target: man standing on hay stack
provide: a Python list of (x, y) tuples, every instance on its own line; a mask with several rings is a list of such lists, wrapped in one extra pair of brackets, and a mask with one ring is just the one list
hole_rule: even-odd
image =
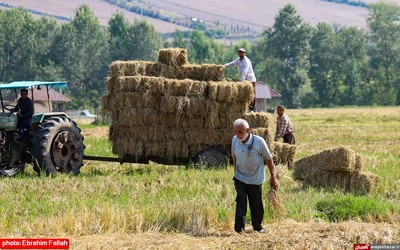
[(295, 139), (294, 130), (292, 126), (291, 122), (288, 116), (284, 113), (285, 107), (282, 105), (278, 105), (277, 108), (277, 116), (278, 114), (277, 120), (277, 124), (276, 135), (274, 139), (276, 141), (277, 141), (282, 137), (284, 141), (284, 143), (286, 143), (294, 145), (295, 143)]
[(254, 97), (249, 106), (250, 111), (252, 111), (256, 112), (255, 101), (255, 88), (256, 78), (253, 70), (251, 61), (250, 60), (246, 55), (246, 51), (243, 47), (238, 50), (238, 55), (239, 57), (233, 61), (224, 65), (225, 68), (229, 68), (233, 67), (238, 66), (239, 70), (239, 80), (242, 81), (247, 80), (251, 82), (253, 86), (254, 93)]
[(265, 180), (265, 176), (264, 161), (266, 161), (271, 176), (270, 183), (271, 187), (277, 190), (279, 183), (275, 170), (272, 154), (271, 154), (264, 138), (251, 134), (248, 122), (243, 119), (237, 119), (233, 124), (233, 128), (235, 136), (232, 139), (232, 145), (231, 152), (233, 160), (234, 170), (234, 183), (237, 194), (236, 201), (236, 209), (234, 230), (239, 233), (245, 232), (245, 224), (247, 209), (247, 199), (249, 200), (249, 204), (253, 229), (260, 233), (264, 232), (262, 225), (264, 214), (264, 208), (262, 198), (262, 184)]

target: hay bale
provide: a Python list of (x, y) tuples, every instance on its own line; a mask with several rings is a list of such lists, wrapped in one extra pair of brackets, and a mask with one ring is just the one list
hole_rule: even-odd
[(233, 84), (226, 82), (221, 82), (216, 86), (218, 86), (217, 90), (216, 101), (219, 102), (225, 102), (230, 103), (235, 101), (236, 99), (237, 101), (237, 88)]
[[(359, 194), (365, 194), (370, 192), (379, 179), (379, 177), (373, 174), (359, 171), (362, 169), (361, 156), (356, 155), (353, 150), (343, 147), (339, 147), (330, 150), (326, 150), (314, 155), (305, 157), (295, 162), (293, 176), (297, 180), (301, 180), (304, 184), (320, 188), (327, 188), (331, 189), (338, 188), (342, 189), (347, 192), (351, 192)], [(329, 161), (336, 161), (336, 164)], [(330, 157), (326, 157), (328, 153)]]
[(182, 80), (172, 79), (165, 79), (164, 85), (164, 94), (168, 96), (186, 96), (189, 94), (193, 84), (193, 81), (189, 79)]
[(181, 67), (162, 64), (161, 67), (160, 77), (161, 76), (166, 78), (175, 79), (185, 79), (186, 77), (186, 76), (184, 71), (182, 71)]
[(146, 69), (148, 65), (153, 64), (153, 62), (145, 61), (115, 61), (110, 64), (111, 75), (112, 77), (129, 76), (142, 75), (146, 75)]
[(186, 64), (179, 68), (182, 72), (185, 78), (188, 78), (193, 80), (204, 81), (223, 81), (224, 79), (224, 69), (223, 65), (207, 64), (198, 65), (194, 64)]
[(141, 84), (146, 88), (146, 92), (150, 92), (153, 95), (161, 95), (165, 90), (165, 83), (166, 79), (162, 77), (142, 77), (141, 80)]
[(349, 186), (349, 191), (352, 192), (359, 194), (366, 194), (370, 193), (377, 184), (378, 184), (380, 177), (372, 173), (364, 172), (357, 172), (357, 174), (351, 176)]
[(158, 57), (158, 62), (169, 65), (174, 66), (180, 66), (184, 65), (188, 63), (188, 53), (186, 49), (178, 48), (165, 48), (167, 49), (163, 49), (159, 50)]
[(264, 112), (251, 112), (243, 114), (243, 119), (245, 119), (249, 124), (251, 128), (258, 127), (263, 127), (268, 128), (273, 131), (272, 132), (273, 136), (274, 136), (275, 123), (275, 119), (273, 118), (271, 114)]
[(233, 82), (236, 84), (238, 96), (237, 95), (237, 100), (240, 100), (245, 103), (250, 103), (251, 99), (252, 101), (254, 97), (254, 90), (252, 85), (251, 82), (247, 81), (244, 81), (240, 82)]
[(197, 80), (214, 81), (220, 81), (224, 80), (224, 67), (223, 65), (207, 64), (203, 64), (200, 69), (202, 73), (203, 78)]
[(205, 125), (204, 123), (205, 128), (211, 129), (215, 128), (218, 123), (219, 119), (219, 109), (218, 103), (215, 102), (210, 100), (206, 100), (205, 105), (206, 103), (206, 111), (205, 109), (207, 119), (205, 119)]
[(112, 107), (110, 99), (111, 99), (111, 95), (107, 93), (106, 94), (102, 96), (100, 101), (101, 105), (101, 108), (102, 112), (108, 113), (108, 112), (112, 111)]
[(165, 156), (166, 158), (171, 160), (175, 158), (188, 158), (189, 156), (189, 148), (187, 143), (180, 141), (166, 141)]
[(330, 149), (325, 150), (319, 153), (309, 156), (303, 158), (295, 162), (295, 168), (302, 169), (304, 165), (310, 165), (321, 170), (340, 171), (356, 171), (356, 155), (354, 151), (349, 148), (343, 147), (338, 147)]
[(164, 157), (166, 148), (165, 141), (161, 141), (157, 143), (154, 143), (150, 141), (144, 143), (144, 153), (146, 157)]
[(162, 65), (164, 64), (159, 63), (155, 62), (157, 63), (153, 63), (147, 64), (146, 69), (146, 74), (147, 76), (160, 77), (161, 75), (162, 69)]
[(183, 65), (181, 69), (186, 77), (186, 78), (199, 81), (203, 81), (204, 79), (203, 73), (201, 67), (201, 65), (193, 64), (185, 64), (187, 65)]
[[(206, 114), (205, 112), (206, 108), (206, 101), (204, 98), (200, 98), (190, 97), (188, 100), (186, 112), (187, 116), (192, 117), (199, 117), (203, 118)], [(193, 124), (191, 125), (197, 125), (195, 124), (191, 123)], [(202, 126), (202, 121), (201, 124)]]
[[(288, 169), (292, 169), (294, 168), (294, 164), (293, 164), (295, 160), (296, 146), (285, 143), (276, 142), (272, 142), (270, 145), (272, 144), (271, 148), (273, 156), (274, 156), (274, 161), (278, 164), (283, 164), (288, 166)], [(273, 141), (273, 136), (269, 139)]]
[[(189, 93), (186, 94), (190, 97), (206, 98), (206, 90), (208, 85), (207, 82), (201, 81), (197, 81), (195, 79), (192, 83), (192, 86), (189, 92)], [(191, 77), (190, 79), (192, 79)]]

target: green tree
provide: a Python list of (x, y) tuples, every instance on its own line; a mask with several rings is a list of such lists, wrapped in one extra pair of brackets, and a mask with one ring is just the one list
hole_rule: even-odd
[(318, 101), (323, 107), (327, 107), (337, 102), (336, 98), (339, 89), (338, 70), (340, 59), (338, 52), (337, 38), (331, 26), (325, 23), (320, 23), (317, 27), (310, 41), (311, 52), (309, 57), (310, 63), (310, 68), (308, 74), (311, 81), (311, 85), (318, 97)]
[(108, 39), (109, 45), (109, 55), (111, 61), (122, 60), (128, 60), (132, 57), (130, 51), (131, 47), (129, 39), (130, 29), (130, 25), (128, 21), (127, 21), (122, 13), (117, 13), (112, 16), (108, 23), (108, 31), (109, 35)]
[(173, 37), (172, 46), (178, 48), (186, 48), (187, 46), (184, 39), (184, 34), (183, 32), (179, 30), (175, 30), (172, 35)]
[(377, 3), (369, 6), (370, 12), (367, 22), (370, 30), (369, 38), (371, 45), (369, 50), (370, 64), (374, 72), (375, 81), (373, 84), (376, 94), (374, 100), (375, 104), (388, 105), (400, 105), (400, 75), (399, 71), (400, 65), (400, 6), (395, 4)]
[(208, 40), (204, 32), (200, 30), (196, 29), (194, 30), (193, 30), (190, 36), (189, 43), (190, 43), (188, 51), (189, 55), (189, 60), (194, 63), (203, 63), (208, 56), (208, 52), (209, 44)]
[(339, 71), (341, 83), (340, 96), (341, 101), (337, 104), (344, 105), (362, 105), (371, 104), (364, 102), (370, 98), (369, 97), (371, 93), (371, 89), (368, 83), (367, 64), (366, 60), (367, 42), (367, 37), (363, 30), (355, 27), (344, 27), (339, 30), (337, 37), (338, 46), (337, 51), (340, 57)]
[(282, 95), (282, 101), (289, 107), (296, 107), (300, 105), (299, 94), (299, 88), (307, 82), (307, 77), (309, 45), (309, 41), (311, 34), (311, 30), (308, 24), (304, 23), (301, 17), (297, 13), (294, 7), (289, 4), (279, 11), (272, 29), (267, 30), (263, 33), (264, 39), (268, 44), (262, 47), (268, 51), (260, 52), (268, 55), (266, 66), (265, 70), (269, 70), (271, 75), (269, 81)]
[(129, 36), (128, 40), (130, 45), (129, 50), (130, 60), (154, 60), (157, 58), (157, 54), (160, 48), (162, 48), (163, 41), (160, 35), (151, 24), (146, 21), (140, 21), (136, 20), (131, 26), (130, 24), (129, 32)]
[(62, 67), (63, 73), (69, 85), (68, 91), (72, 100), (70, 104), (71, 108), (95, 108), (99, 106), (99, 100), (104, 91), (104, 79), (108, 73), (107, 51), (106, 33), (100, 25), (98, 20), (90, 8), (86, 4), (78, 8), (72, 21), (69, 23), (62, 25), (61, 30), (56, 38), (52, 48), (52, 57), (56, 63)]
[(36, 75), (31, 71), (35, 61), (34, 55), (38, 52), (35, 52), (35, 21), (31, 15), (25, 9), (19, 8), (4, 11), (0, 11), (0, 61), (0, 81), (7, 82), (18, 80), (34, 79)]

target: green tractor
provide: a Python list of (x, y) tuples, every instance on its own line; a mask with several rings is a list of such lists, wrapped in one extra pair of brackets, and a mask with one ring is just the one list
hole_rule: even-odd
[(65, 87), (67, 82), (21, 81), (7, 84), (0, 84), (0, 99), (1, 103), (0, 118), (0, 175), (11, 177), (23, 171), (27, 164), (31, 164), (33, 168), (38, 174), (45, 173), (48, 175), (59, 172), (78, 174), (83, 164), (85, 146), (83, 142), (84, 139), (79, 128), (76, 123), (72, 120), (63, 112), (50, 112), (50, 104), (48, 113), (35, 113), (30, 120), (28, 130), (25, 136), (21, 136), (21, 132), (17, 129), (18, 117), (15, 111), (15, 105), (4, 105), (3, 95), (6, 93), (10, 94), (14, 91), (16, 97), (19, 89), (29, 89), (33, 102), (35, 90), (43, 88), (47, 89), (48, 105), (49, 103), (49, 90), (54, 87)]

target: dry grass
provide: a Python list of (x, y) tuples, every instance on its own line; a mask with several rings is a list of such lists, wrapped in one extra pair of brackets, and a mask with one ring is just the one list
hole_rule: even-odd
[[(275, 213), (275, 217), (264, 222), (265, 234), (253, 233), (249, 224), (246, 233), (240, 236), (233, 231), (234, 190), (231, 184), (231, 169), (212, 172), (190, 170), (180, 171), (174, 167), (168, 167), (158, 172), (150, 170), (164, 166), (151, 166), (147, 171), (145, 167), (129, 171), (144, 171), (139, 175), (132, 175), (127, 169), (127, 164), (111, 166), (97, 162), (91, 162), (82, 169), (82, 176), (75, 177), (4, 179), (0, 184), (3, 194), (12, 194), (12, 190), (20, 189), (12, 196), (15, 200), (28, 201), (31, 207), (23, 208), (13, 203), (13, 199), (4, 198), (10, 208), (4, 211), (1, 225), (5, 228), (9, 227), (22, 229), (24, 234), (17, 230), (2, 235), (9, 237), (68, 237), (71, 241), (71, 249), (274, 249), (352, 249), (354, 243), (396, 244), (400, 243), (399, 213), (389, 215), (392, 219), (386, 220), (375, 218), (360, 223), (360, 219), (338, 223), (327, 223), (315, 218), (306, 221), (315, 211), (312, 204), (324, 197), (328, 199), (343, 194), (326, 192), (316, 192), (311, 189), (303, 189), (291, 177), (291, 171), (279, 165), (277, 169), (281, 184), (277, 194), (285, 207), (283, 215), (279, 215), (276, 209), (271, 212), (268, 202), (268, 185), (264, 186), (267, 216)], [(336, 145), (346, 144), (366, 158), (363, 168), (381, 176), (383, 180), (378, 189), (369, 197), (381, 201), (398, 204), (400, 197), (399, 175), (395, 168), (399, 161), (398, 157), (400, 136), (397, 129), (400, 125), (400, 107), (372, 108), (325, 110), (286, 110), (295, 126), (299, 152), (296, 156), (297, 159)], [(165, 229), (165, 222), (161, 219), (154, 222), (150, 218), (169, 218), (173, 216), (180, 219), (176, 221), (179, 233)], [(83, 133), (89, 138), (98, 134), (108, 135), (108, 128), (83, 129)], [(217, 217), (218, 209), (228, 209), (227, 219), (221, 222)], [(143, 193), (158, 207), (143, 200)], [(204, 193), (210, 193), (209, 187), (213, 187), (212, 195), (207, 199)], [(71, 202), (71, 196), (76, 198), (77, 194), (81, 198), (76, 202)], [(55, 204), (40, 208), (40, 203), (50, 204), (48, 200)], [(49, 215), (44, 222), (43, 216), (37, 216), (44, 212)], [(127, 202), (118, 203), (124, 196)], [(165, 213), (165, 217), (161, 217), (156, 212)], [(15, 216), (12, 220), (8, 217), (10, 213)], [(382, 223), (389, 220), (394, 223)], [(11, 220), (13, 225), (6, 225)], [(390, 140), (397, 143), (391, 145)], [(54, 207), (60, 210), (53, 211)]]
[(321, 222), (299, 223), (287, 220), (282, 222), (266, 225), (264, 234), (255, 233), (250, 231), (244, 234), (240, 235), (236, 233), (232, 230), (227, 232), (212, 232), (208, 234), (196, 237), (185, 234), (177, 234), (165, 233), (161, 234), (153, 233), (147, 233), (131, 235), (129, 234), (114, 234), (98, 236), (89, 236), (75, 237), (71, 238), (72, 249), (353, 249), (353, 243), (370, 243), (381, 244), (396, 243), (400, 242), (400, 225), (381, 223), (382, 224), (353, 222), (347, 222), (334, 224)]

